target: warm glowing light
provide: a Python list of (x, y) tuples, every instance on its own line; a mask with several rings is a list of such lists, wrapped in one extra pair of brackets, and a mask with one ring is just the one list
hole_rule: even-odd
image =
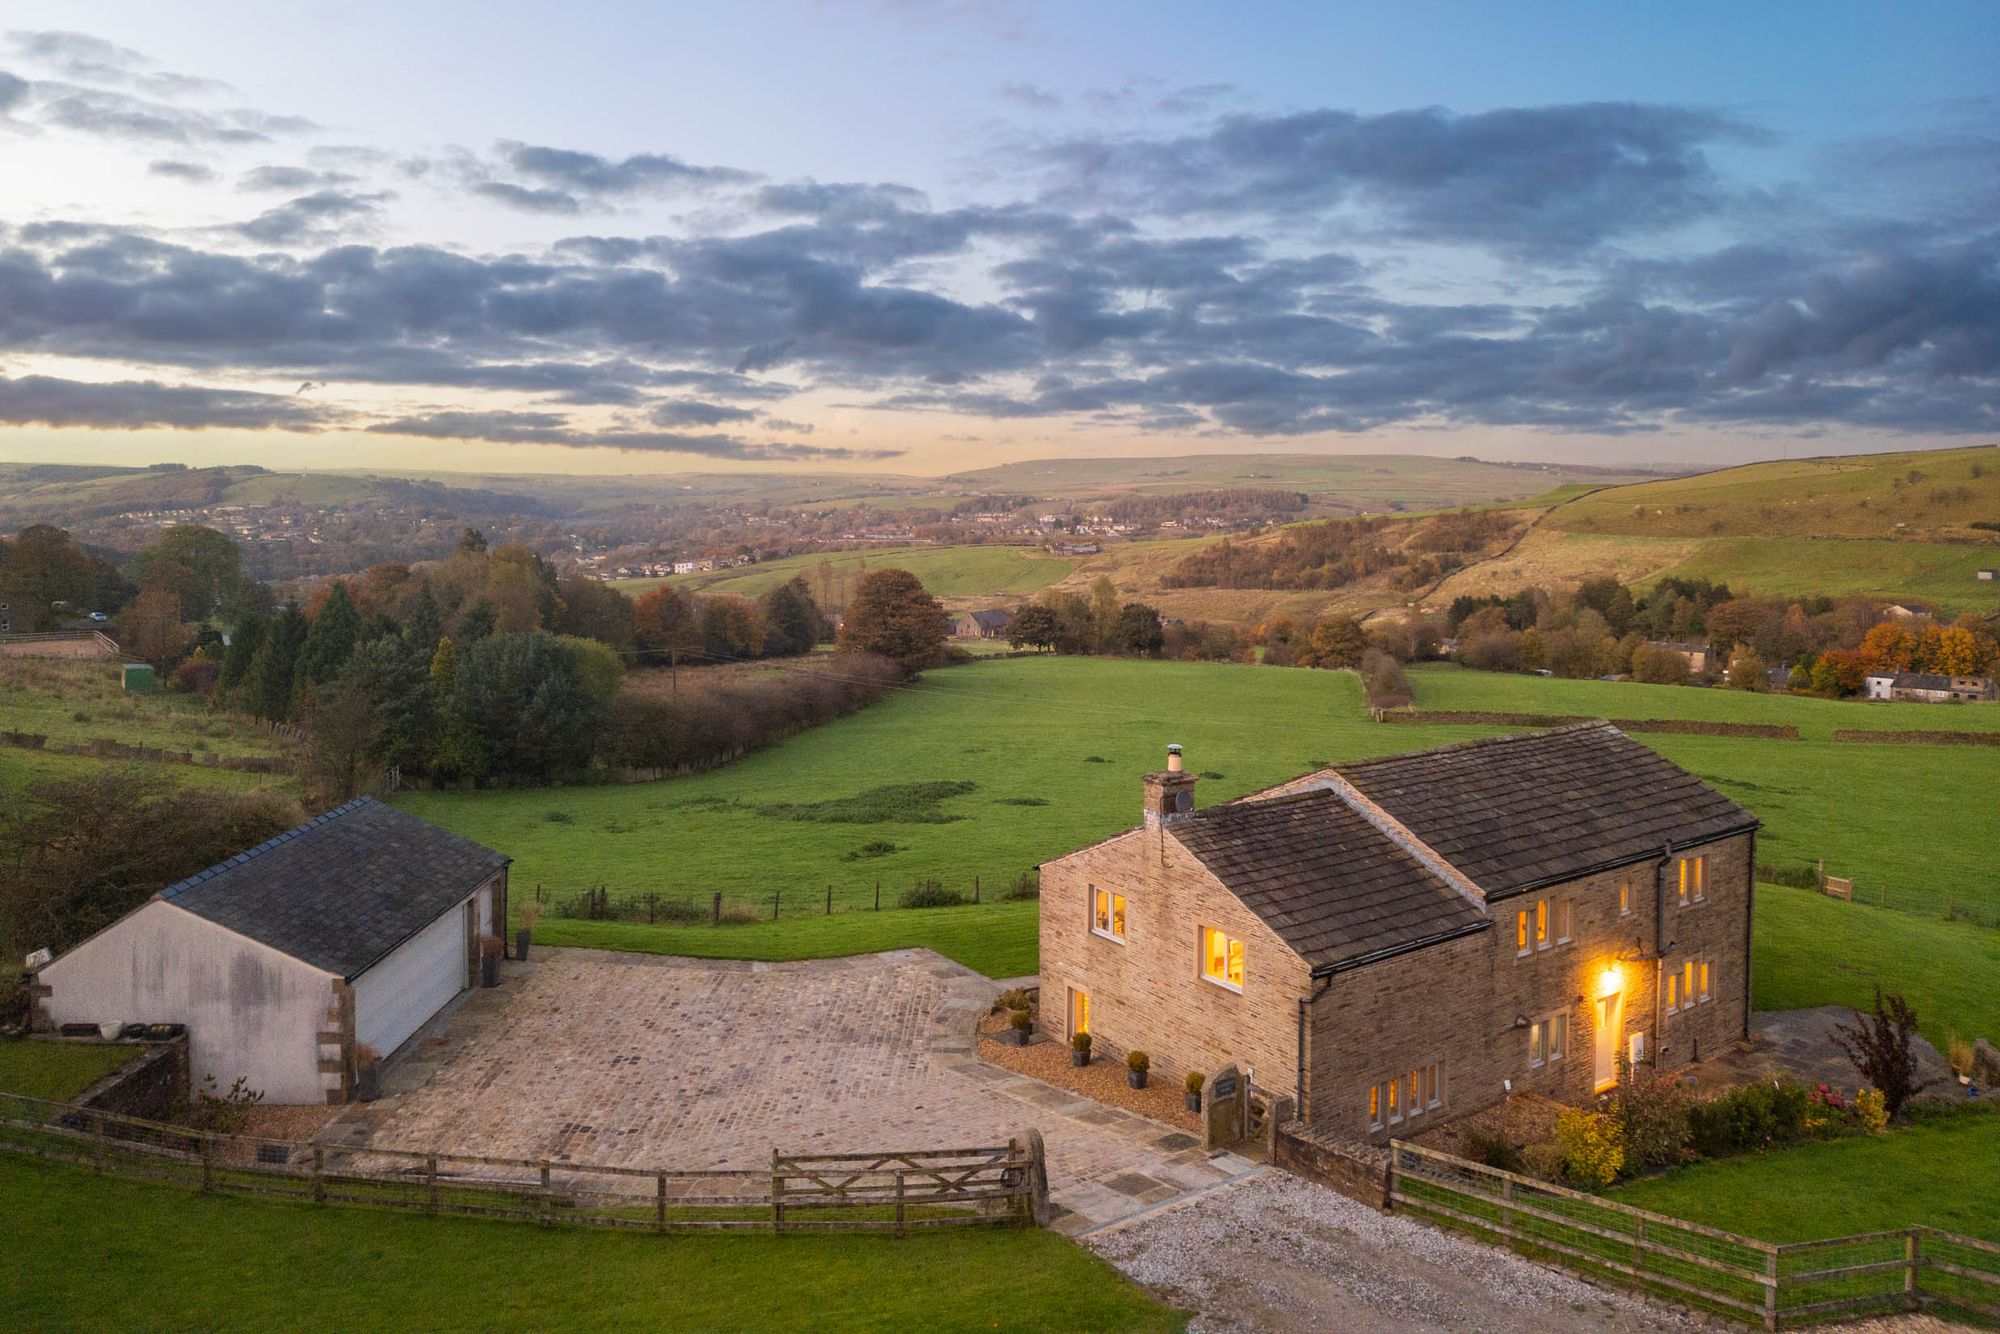
[(1598, 979), (1597, 996), (1606, 997), (1618, 993), (1622, 987), (1622, 973), (1616, 962), (1605, 966)]

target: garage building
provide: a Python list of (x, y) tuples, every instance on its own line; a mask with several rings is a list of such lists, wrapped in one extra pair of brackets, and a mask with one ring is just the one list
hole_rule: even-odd
[(361, 797), (163, 891), (38, 972), (40, 1006), (48, 1023), (183, 1023), (188, 1028), (194, 1081), (210, 1076), (225, 1090), (240, 1076), (271, 1103), (345, 1102), (353, 1090), (356, 1046), (367, 1045), (386, 1058), (477, 979), (481, 936), (500, 933), (506, 919), (508, 857), (378, 801)]

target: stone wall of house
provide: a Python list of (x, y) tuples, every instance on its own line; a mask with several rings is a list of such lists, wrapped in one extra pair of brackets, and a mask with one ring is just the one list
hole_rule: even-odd
[[(1665, 958), (1656, 960), (1655, 859), (1494, 902), (1492, 929), (1338, 974), (1314, 1004), (1307, 1088), (1301, 1116), (1319, 1129), (1382, 1143), (1494, 1104), (1512, 1087), (1576, 1103), (1596, 1092), (1597, 1000), (1609, 992), (1619, 996), (1614, 1054), (1628, 1052), (1631, 1033), (1644, 1032), (1647, 1058), (1666, 1068), (1678, 1067), (1746, 1035), (1751, 836), (1741, 835), (1680, 854), (1663, 868)], [(1443, 1106), (1397, 1122), (1370, 1123), (1369, 1088), (1433, 1063), (1440, 1067)], [(1692, 958), (1710, 963), (1710, 999), (1668, 1014), (1659, 978)], [(1535, 1067), (1529, 1053), (1533, 1023), (1557, 1015), (1569, 1021), (1563, 1056)], [(1696, 852), (1706, 857), (1707, 892), (1701, 903), (1678, 907), (1677, 861)], [(1550, 902), (1551, 944), (1536, 949), (1533, 912), (1538, 899)], [(1556, 941), (1559, 903), (1571, 903), (1571, 940)], [(1517, 951), (1516, 912), (1529, 910), (1529, 950)], [(1620, 883), (1629, 883), (1626, 912), (1620, 913)]]
[[(1067, 1040), (1071, 988), (1090, 994), (1095, 1054), (1115, 1055), (1136, 1049), (1149, 1053), (1154, 1078), (1180, 1082), (1190, 1070), (1208, 1073), (1230, 1063), (1254, 1071), (1255, 1086), (1286, 1094), (1295, 1093), (1298, 1039), (1298, 999), (1308, 994), (1308, 968), (1273, 932), (1177, 843), (1157, 829), (1140, 829), (1043, 865), (1041, 879), (1040, 945), (1041, 1017), (1045, 1031)], [(1240, 994), (1202, 977), (1200, 929), (1214, 927), (1244, 942), (1244, 986)], [(1123, 943), (1092, 933), (1090, 889), (1094, 886), (1126, 895), (1126, 926)]]

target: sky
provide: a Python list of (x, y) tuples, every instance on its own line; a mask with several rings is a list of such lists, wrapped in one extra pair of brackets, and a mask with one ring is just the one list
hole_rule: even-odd
[(933, 474), (1024, 458), (1241, 452), (1420, 453), (1642, 466), (1973, 443), (2000, 438), (2000, 4), (1983, 3), (1523, 4), (739, 0), (731, 5), (431, 3), (10, 2), (0, 14), (0, 460), (583, 473), (806, 469)]

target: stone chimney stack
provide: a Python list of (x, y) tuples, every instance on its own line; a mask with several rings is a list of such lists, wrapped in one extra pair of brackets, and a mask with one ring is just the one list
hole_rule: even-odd
[(1143, 817), (1145, 828), (1156, 828), (1193, 813), (1196, 776), (1185, 771), (1181, 745), (1173, 744), (1168, 747), (1168, 760), (1166, 770), (1145, 775), (1143, 781)]

